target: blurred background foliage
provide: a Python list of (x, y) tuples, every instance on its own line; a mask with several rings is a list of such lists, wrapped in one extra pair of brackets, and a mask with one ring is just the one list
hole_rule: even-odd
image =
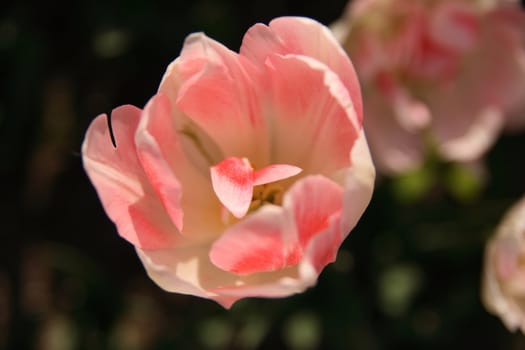
[(498, 319), (486, 313), (480, 302), (480, 285), (484, 243), (507, 208), (525, 192), (525, 134), (505, 135), (487, 155), (487, 180), (482, 184), (465, 169), (433, 161), (420, 171), (395, 179), (380, 178), (371, 205), (358, 225), (341, 248), (337, 261), (323, 272), (316, 287), (303, 294), (279, 300), (250, 299), (239, 302), (228, 312), (212, 301), (163, 292), (148, 279), (131, 245), (119, 238), (82, 169), (79, 150), (86, 127), (95, 116), (127, 102), (142, 107), (156, 89), (167, 64), (179, 54), (185, 35), (200, 30), (236, 51), (248, 26), (284, 15), (303, 15), (328, 24), (341, 15), (346, 1), (281, 0), (277, 1), (206, 0), (182, 1), (70, 1), (14, 2), (5, 0), (0, 7), (0, 179), (3, 184), (0, 199), (0, 349), (129, 349), (442, 349), (446, 348), (525, 349), (525, 336), (509, 333)]

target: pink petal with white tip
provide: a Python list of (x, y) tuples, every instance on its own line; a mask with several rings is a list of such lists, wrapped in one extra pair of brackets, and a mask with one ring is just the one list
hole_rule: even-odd
[(325, 65), (318, 61), (307, 57), (296, 55), (279, 56), (275, 55), (268, 58), (267, 64), (268, 70), (268, 76), (271, 86), (271, 93), (272, 107), (269, 112), (272, 117), (272, 126), (273, 136), (272, 147), (275, 163), (294, 164), (299, 164), (305, 172), (316, 173), (327, 173), (343, 167), (349, 166), (349, 154), (361, 126), (357, 121), (355, 107), (352, 99), (339, 77)]
[(332, 33), (328, 28), (309, 18), (293, 17), (283, 17), (272, 20), (268, 26), (257, 24), (250, 28), (244, 36), (240, 52), (243, 55), (260, 64), (264, 63), (269, 56), (274, 54), (283, 55), (293, 54), (306, 56), (317, 60), (327, 66), (340, 77), (351, 98), (355, 105), (356, 117), (360, 124), (363, 119), (360, 85), (353, 66), (348, 56), (341, 47)]
[(225, 231), (221, 237), (214, 243), (210, 252), (210, 259), (216, 266), (226, 271), (241, 275), (246, 275), (259, 272), (275, 271), (297, 263), (302, 255), (294, 234), (294, 228), (287, 217), (279, 207), (271, 205), (266, 205)]
[(250, 155), (250, 159), (257, 161), (267, 161), (266, 147), (261, 147), (266, 140), (265, 122), (260, 111), (257, 82), (259, 78), (253, 64), (243, 57), (201, 33), (196, 33), (187, 37), (177, 65), (181, 84), (177, 95), (176, 106), (218, 144), (224, 155), (243, 156)]
[[(332, 221), (334, 216), (340, 216), (343, 205), (343, 188), (331, 180), (321, 175), (310, 175), (295, 183), (286, 194), (283, 200), (283, 206), (292, 213), (296, 228), (299, 242), (302, 247), (306, 247), (312, 238), (334, 224)], [(334, 228), (339, 234), (339, 244), (342, 237), (339, 224)], [(339, 245), (332, 247), (337, 251)]]
[(249, 162), (243, 158), (230, 157), (222, 161), (218, 164), (210, 168), (212, 185), (216, 195), (221, 202), (235, 217), (240, 218), (244, 216), (247, 212), (251, 202), (253, 191), (253, 169)]

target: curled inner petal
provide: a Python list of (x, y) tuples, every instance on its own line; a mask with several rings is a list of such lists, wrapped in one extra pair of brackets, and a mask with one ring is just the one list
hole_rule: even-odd
[(251, 201), (253, 188), (253, 169), (249, 161), (245, 158), (230, 157), (211, 167), (210, 169), (212, 184), (214, 190), (218, 198), (221, 202), (235, 217), (240, 218), (244, 216), (248, 210)]
[(262, 185), (291, 177), (300, 173), (302, 169), (296, 166), (289, 165), (285, 164), (272, 164), (274, 165), (267, 166), (261, 169), (254, 172), (254, 185)]
[(255, 171), (247, 158), (230, 157), (210, 168), (211, 177), (213, 189), (221, 203), (237, 218), (241, 218), (246, 215), (252, 203), (252, 199), (260, 200), (259, 196), (254, 193), (254, 186), (264, 185), (273, 182), (285, 179), (300, 173), (302, 169), (295, 166), (284, 164), (274, 164)]

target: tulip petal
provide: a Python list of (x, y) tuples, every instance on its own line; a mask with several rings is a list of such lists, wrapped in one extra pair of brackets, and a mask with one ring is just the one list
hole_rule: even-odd
[(504, 120), (501, 109), (491, 108), (487, 108), (476, 113), (473, 110), (470, 115), (468, 111), (462, 112), (463, 107), (459, 107), (450, 113), (457, 118), (464, 115), (466, 119), (475, 119), (469, 124), (456, 120), (450, 122), (448, 126), (444, 125), (444, 119), (451, 119), (446, 117), (440, 118), (439, 123), (435, 122), (435, 134), (439, 140), (439, 148), (442, 155), (448, 160), (461, 161), (469, 161), (476, 160), (492, 146), (503, 127)]
[(270, 56), (268, 62), (268, 77), (271, 83), (272, 109), (268, 112), (272, 117), (271, 123), (273, 128), (272, 156), (275, 163), (294, 164), (300, 164), (306, 172), (319, 173), (328, 173), (332, 171), (349, 165), (349, 154), (361, 126), (354, 123), (356, 119), (354, 105), (346, 89), (337, 75), (326, 66), (318, 61), (302, 56), (288, 55), (290, 56)]
[(364, 121), (364, 127), (369, 143), (376, 167), (386, 174), (393, 174), (412, 170), (421, 164), (424, 153), (424, 145), (420, 135), (409, 132), (398, 123), (393, 106), (379, 93), (371, 93), (366, 95), (365, 99), (365, 103), (367, 107), (367, 116)]
[(294, 229), (290, 222), (279, 207), (271, 205), (266, 205), (225, 231), (221, 237), (214, 243), (210, 252), (210, 259), (216, 266), (226, 271), (241, 275), (247, 275), (252, 273), (274, 271), (295, 264), (299, 261), (301, 252), (296, 240), (293, 236)]
[(222, 161), (218, 164), (210, 168), (211, 178), (213, 189), (221, 202), (235, 217), (240, 218), (244, 216), (247, 212), (251, 202), (253, 191), (253, 169), (249, 162), (243, 158), (230, 157)]
[(223, 285), (210, 289), (212, 291), (231, 298), (240, 299), (248, 296), (274, 298), (288, 296), (292, 294), (303, 292), (307, 288), (315, 285), (318, 276), (318, 272), (308, 271), (301, 271), (295, 266), (269, 273), (252, 274), (245, 276), (239, 276), (240, 280), (237, 284)]
[(356, 141), (351, 153), (351, 167), (339, 171), (331, 176), (331, 179), (343, 187), (344, 191), (343, 206), (343, 214), (341, 218), (341, 230), (344, 239), (355, 226), (367, 207), (372, 197), (374, 188), (376, 171), (370, 153), (364, 131), (362, 129), (359, 137)]
[(431, 113), (427, 106), (422, 102), (413, 97), (409, 91), (404, 87), (398, 84), (394, 75), (386, 73), (377, 74), (375, 81), (380, 94), (390, 104), (395, 117), (402, 128), (411, 133), (415, 133), (429, 126), (431, 119)]
[(341, 212), (340, 212), (329, 217), (329, 221), (324, 229), (316, 233), (316, 235), (307, 243), (309, 243), (305, 249), (304, 256), (302, 264), (310, 264), (318, 275), (329, 263), (335, 262), (338, 251), (343, 239), (341, 235), (340, 226)]
[[(301, 184), (294, 195), (294, 203), (298, 203), (295, 210), (297, 222), (301, 222), (306, 227), (297, 229), (302, 238), (304, 247), (303, 259), (299, 270), (313, 271), (318, 275), (326, 265), (336, 259), (337, 252), (342, 242), (356, 224), (370, 201), (373, 190), (375, 175), (375, 170), (368, 150), (364, 133), (362, 132), (352, 151), (352, 167), (344, 169), (334, 175), (334, 182), (320, 176), (311, 176), (307, 182)], [(308, 205), (313, 206), (313, 203), (319, 203), (320, 208), (309, 208)], [(314, 226), (319, 226), (318, 230), (310, 230)], [(306, 215), (301, 213), (315, 213), (311, 219), (311, 214)], [(307, 220), (315, 220), (308, 224)]]
[[(219, 234), (221, 223), (220, 218), (212, 214), (217, 212), (220, 206), (212, 195), (213, 191), (207, 172), (202, 173), (187, 156), (183, 147), (183, 139), (176, 129), (171, 103), (166, 95), (159, 93), (152, 98), (145, 107), (142, 118), (135, 135), (138, 157), (150, 181), (155, 192), (171, 219), (182, 235), (194, 241)], [(203, 215), (210, 219), (202, 220)]]
[[(144, 116), (138, 127), (135, 138), (138, 150), (138, 156), (145, 172), (151, 182), (156, 193), (170, 217), (176, 227), (181, 231), (183, 227), (183, 211), (181, 207), (182, 186), (170, 167), (170, 163), (175, 164), (179, 163), (182, 155), (180, 149), (176, 143), (177, 138), (170, 120), (171, 113), (169, 101), (164, 95), (156, 95), (149, 101), (144, 110)], [(159, 145), (170, 148), (169, 152), (161, 149)]]
[(274, 165), (267, 166), (254, 172), (253, 176), (254, 180), (254, 186), (261, 185), (285, 179), (299, 174), (303, 170), (300, 168), (295, 166), (284, 164), (272, 164)]
[[(205, 248), (198, 246), (192, 246), (181, 249), (147, 250), (137, 249), (137, 253), (144, 265), (149, 276), (166, 290), (168, 291), (199, 296), (206, 297), (206, 293), (200, 288), (197, 282), (184, 280), (183, 276), (194, 276), (199, 273), (193, 270), (192, 273), (185, 273), (179, 274), (183, 269), (196, 269), (195, 263), (187, 263), (200, 255), (196, 250)], [(186, 263), (185, 268), (183, 265)]]
[(257, 24), (251, 27), (244, 36), (240, 53), (256, 63), (263, 64), (270, 55), (278, 54), (283, 55), (292, 54), (308, 56), (325, 64), (340, 77), (350, 96), (355, 105), (356, 117), (360, 124), (363, 119), (360, 85), (352, 63), (331, 32), (328, 28), (311, 19), (302, 17), (281, 17), (271, 21), (268, 26)]
[[(310, 175), (296, 182), (285, 195), (283, 201), (283, 206), (293, 214), (299, 242), (302, 247), (306, 247), (314, 236), (330, 227), (334, 225), (333, 218), (340, 216), (343, 205), (343, 188), (331, 180), (321, 175)], [(336, 225), (334, 229), (339, 233), (339, 244), (342, 236), (340, 226)], [(332, 247), (336, 253), (338, 245)]]
[(223, 154), (235, 156), (246, 156), (257, 162), (267, 162), (267, 147), (264, 147), (266, 141), (265, 124), (260, 109), (256, 86), (257, 78), (256, 70), (251, 62), (201, 33), (189, 35), (186, 40), (178, 62), (181, 83), (176, 102), (176, 106), (218, 144)]
[[(471, 79), (473, 87), (468, 87), (472, 91), (480, 91), (476, 96), (477, 100), (500, 107), (505, 113), (507, 126), (516, 130), (525, 126), (525, 52), (524, 44), (525, 40), (525, 12), (517, 6), (508, 5), (494, 10), (488, 15), (482, 33), (481, 46), (475, 54), (475, 58), (469, 66), (470, 74), (467, 79)], [(489, 77), (489, 82), (475, 85), (480, 76)], [(501, 52), (505, 52), (504, 56)]]
[(173, 248), (157, 250), (145, 250), (137, 249), (137, 253), (143, 264), (150, 278), (162, 288), (167, 291), (193, 295), (214, 300), (226, 308), (230, 307), (237, 300), (248, 297), (282, 297), (301, 292), (315, 284), (318, 274), (314, 271), (300, 271), (295, 267), (290, 267), (272, 272), (258, 273), (247, 275), (234, 274), (220, 269), (209, 260), (210, 245), (196, 245), (182, 248)]
[(151, 194), (152, 190), (148, 180), (142, 169), (137, 157), (134, 141), (134, 134), (141, 116), (141, 110), (128, 104), (114, 109), (111, 116), (112, 120), (112, 127), (117, 145), (116, 149), (112, 145), (106, 120), (106, 115), (100, 115), (91, 124), (86, 134), (82, 148), (84, 168), (95, 187), (106, 212), (112, 221), (116, 224), (119, 234), (135, 246), (154, 249), (173, 245), (176, 240), (176, 229), (165, 214), (161, 204)]

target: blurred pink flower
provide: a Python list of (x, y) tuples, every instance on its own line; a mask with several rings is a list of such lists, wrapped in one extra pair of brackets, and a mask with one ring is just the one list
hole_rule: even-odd
[(134, 245), (150, 277), (165, 290), (213, 299), (228, 308), (238, 299), (251, 296), (280, 297), (299, 292), (314, 284), (323, 267), (333, 261), (340, 245), (368, 205), (373, 189), (375, 172), (363, 133), (360, 88), (350, 60), (327, 28), (310, 19), (287, 17), (273, 20), (270, 25), (256, 24), (245, 34), (239, 55), (201, 33), (188, 35), (181, 53), (168, 67), (157, 92), (142, 110), (127, 104), (112, 111), (112, 121), (117, 147), (112, 146), (105, 115), (97, 116), (87, 131), (82, 149), (84, 165), (108, 215), (116, 225), (120, 235)]
[(483, 275), (482, 300), (488, 310), (501, 318), (508, 329), (512, 331), (519, 329), (525, 334), (525, 197), (512, 207), (503, 219), (494, 236), (487, 244), (485, 255), (485, 263)]
[(516, 1), (476, 0), (355, 0), (350, 3), (344, 16), (331, 27), (353, 60), (362, 85), (366, 118), (364, 126), (376, 166), (384, 173), (399, 173), (419, 167), (430, 146), (446, 161), (471, 162), (479, 159), (495, 141), (504, 126), (516, 128), (525, 126), (525, 109), (525, 15)]

